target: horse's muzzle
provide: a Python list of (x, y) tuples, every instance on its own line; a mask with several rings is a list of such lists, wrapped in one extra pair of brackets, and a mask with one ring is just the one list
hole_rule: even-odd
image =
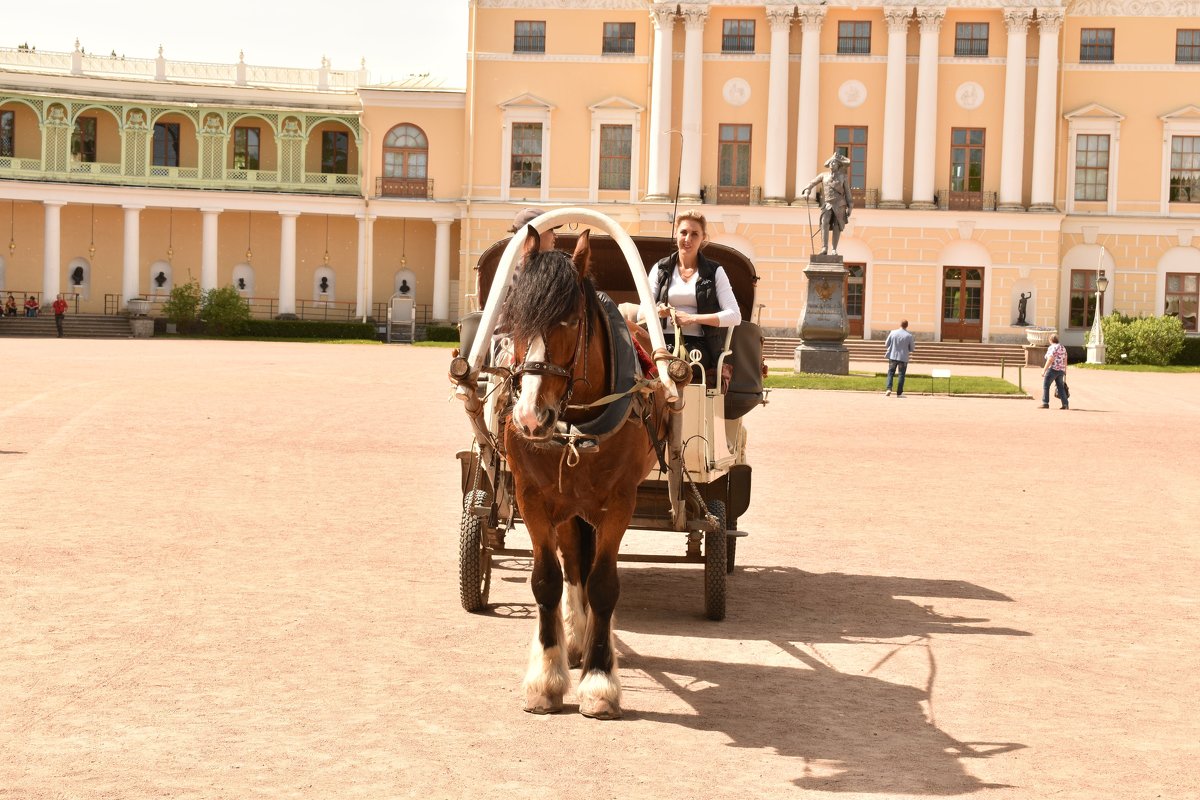
[(514, 413), (514, 420), (519, 434), (528, 441), (541, 442), (549, 440), (555, 431), (558, 415), (557, 411), (552, 408), (537, 409), (532, 415), (525, 415), (519, 420)]

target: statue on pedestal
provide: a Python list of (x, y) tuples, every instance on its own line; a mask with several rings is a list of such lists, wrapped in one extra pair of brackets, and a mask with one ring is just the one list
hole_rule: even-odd
[(822, 236), (822, 255), (830, 253), (830, 235), (832, 231), (832, 253), (836, 254), (841, 233), (848, 221), (852, 208), (851, 190), (848, 176), (844, 169), (851, 159), (836, 152), (824, 163), (829, 169), (815, 177), (800, 193), (802, 197), (809, 198), (810, 191), (819, 185), (817, 201), (821, 208), (820, 224)]

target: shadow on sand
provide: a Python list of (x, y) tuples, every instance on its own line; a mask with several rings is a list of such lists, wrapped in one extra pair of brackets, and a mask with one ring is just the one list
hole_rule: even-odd
[[(932, 638), (952, 635), (1029, 636), (1025, 631), (990, 624), (987, 618), (943, 615), (917, 601), (923, 598), (951, 598), (1012, 603), (1007, 596), (967, 582), (840, 574), (815, 574), (789, 568), (751, 567), (738, 569), (729, 582), (729, 616), (721, 623), (703, 619), (703, 575), (696, 568), (648, 568), (622, 570), (622, 594), (618, 609), (618, 631), (705, 638), (770, 641), (793, 657), (794, 665), (782, 666), (657, 657), (636, 651), (617, 635), (623, 669), (639, 670), (684, 701), (695, 713), (678, 714), (627, 710), (626, 718), (646, 720), (724, 734), (734, 747), (767, 750), (804, 762), (794, 785), (816, 791), (953, 796), (1001, 786), (974, 778), (966, 769), (967, 759), (988, 758), (1025, 747), (1017, 742), (961, 742), (939, 728), (929, 712), (938, 670)], [(862, 640), (881, 640), (896, 647), (865, 674), (841, 673), (808, 646), (826, 644), (864, 645)], [(869, 674), (903, 648), (920, 648), (928, 664), (924, 687), (893, 683)]]

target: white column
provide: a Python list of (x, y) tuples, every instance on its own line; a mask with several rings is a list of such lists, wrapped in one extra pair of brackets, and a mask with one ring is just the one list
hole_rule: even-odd
[(664, 201), (670, 199), (670, 169), (672, 102), (672, 86), (674, 15), (675, 4), (655, 3), (650, 12), (655, 31), (654, 38), (650, 117), (650, 144), (648, 156), (648, 175), (647, 200)]
[(765, 171), (764, 178), (764, 202), (768, 205), (786, 205), (787, 180), (786, 173), (788, 126), (788, 93), (790, 28), (792, 16), (792, 6), (785, 7), (769, 6), (766, 11), (771, 30)]
[(880, 208), (903, 208), (905, 157), (907, 50), (908, 25), (912, 15), (911, 7), (885, 8), (885, 15), (889, 29), (886, 73), (883, 154)]
[[(800, 83), (797, 116), (796, 181), (796, 195), (821, 169), (822, 160), (818, 153), (820, 32), (825, 13), (825, 6), (817, 7), (801, 7), (798, 11), (802, 26)], [(797, 197), (794, 204), (804, 204), (805, 200)]]
[(436, 228), (435, 249), (434, 283), (432, 317), (435, 322), (449, 322), (450, 268), (450, 236), (453, 219), (433, 219)]
[(932, 209), (936, 207), (934, 202), (937, 137), (938, 42), (940, 28), (945, 15), (945, 8), (918, 7), (917, 11), (920, 27), (919, 59), (914, 142), (914, 159), (911, 208)]
[(53, 301), (61, 289), (61, 209), (66, 203), (62, 201), (44, 201), (44, 249), (42, 303), (47, 304)]
[(1056, 95), (1058, 76), (1058, 43), (1063, 17), (1062, 9), (1038, 9), (1038, 21), (1040, 37), (1036, 91), (1031, 197), (1031, 211), (1054, 211), (1055, 147), (1057, 123), (1056, 112), (1057, 102)]
[(223, 209), (207, 208), (202, 208), (202, 247), (200, 284), (202, 290), (207, 291), (217, 288), (218, 276), (218, 229), (219, 215)]
[(355, 214), (358, 221), (357, 256), (356, 291), (356, 316), (362, 318), (370, 315), (370, 303), (367, 293), (369, 271), (367, 257), (367, 229), (375, 215)]
[(122, 282), (122, 293), (124, 302), (140, 296), (140, 274), (139, 270), (140, 254), (140, 212), (145, 206), (128, 206), (124, 206), (124, 248)]
[(1005, 9), (1004, 14), (1008, 35), (1004, 107), (1003, 114), (1000, 189), (997, 208), (1003, 211), (1024, 211), (1022, 203), (1025, 127), (1024, 122), (1027, 45), (1027, 32), (1032, 13), (1029, 9)]
[(280, 256), (279, 286), (278, 290), (279, 300), (278, 315), (296, 315), (296, 235), (298, 211), (280, 211), (281, 221)]
[(703, 30), (708, 14), (707, 6), (701, 7), (689, 6), (681, 9), (685, 27), (684, 87), (686, 95), (682, 107), (682, 125), (683, 139), (680, 172), (680, 202), (699, 203), (701, 184), (702, 138), (703, 55)]

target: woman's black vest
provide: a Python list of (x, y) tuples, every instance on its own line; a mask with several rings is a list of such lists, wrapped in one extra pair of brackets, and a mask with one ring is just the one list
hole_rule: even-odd
[[(706, 258), (702, 253), (697, 253), (697, 277), (695, 288), (698, 314), (715, 314), (721, 311), (715, 279), (716, 272), (721, 265)], [(654, 265), (658, 270), (657, 285), (652, 289), (657, 303), (667, 303), (670, 280), (676, 269), (678, 262), (678, 251), (661, 259)], [(715, 358), (722, 350), (725, 338), (725, 330), (717, 326), (701, 325), (703, 334), (708, 341)]]

